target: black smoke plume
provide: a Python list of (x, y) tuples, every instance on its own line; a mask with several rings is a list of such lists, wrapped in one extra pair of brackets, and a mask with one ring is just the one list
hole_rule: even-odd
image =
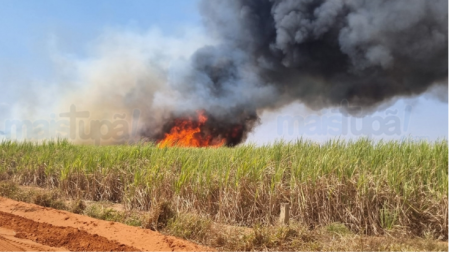
[[(221, 41), (220, 45), (201, 48), (193, 55), (190, 72), (171, 85), (184, 92), (185, 99), (177, 108), (183, 108), (183, 103), (189, 101), (213, 115), (218, 126), (232, 124), (253, 125), (257, 120), (257, 111), (276, 108), (295, 101), (299, 101), (314, 109), (337, 106), (344, 101), (364, 109), (370, 109), (396, 97), (414, 96), (424, 92), (432, 85), (447, 85), (448, 75), (448, 25), (448, 2), (444, 0), (257, 0), (205, 0), (199, 3), (204, 22), (210, 34)], [(242, 139), (228, 144), (234, 145), (245, 139), (246, 133), (241, 133)], [(251, 131), (251, 127), (245, 127), (242, 131)]]

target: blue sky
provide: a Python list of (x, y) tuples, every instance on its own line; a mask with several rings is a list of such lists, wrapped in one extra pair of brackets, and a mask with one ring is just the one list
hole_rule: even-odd
[(47, 0), (38, 1), (30, 0), (0, 0), (0, 68), (5, 69), (13, 67), (18, 67), (32, 75), (41, 75), (51, 71), (47, 49), (51, 36), (57, 36), (61, 50), (82, 56), (86, 52), (86, 47), (106, 29), (112, 28), (143, 31), (152, 26), (157, 26), (169, 34), (176, 32), (179, 27), (187, 25), (200, 26), (201, 19), (197, 12), (197, 0), (173, 0), (169, 1), (145, 0), (130, 1), (122, 0), (103, 0), (91, 1), (85, 0), (69, 1)]
[[(57, 40), (58, 50), (78, 58), (89, 56), (89, 49), (94, 41), (106, 30), (111, 29), (132, 31), (136, 33), (144, 32), (153, 27), (158, 27), (165, 35), (174, 36), (185, 26), (202, 28), (201, 18), (197, 10), (197, 0), (173, 0), (169, 1), (151, 0), (101, 0), (91, 1), (85, 0), (69, 1), (47, 0), (36, 1), (32, 0), (0, 0), (0, 85), (2, 92), (0, 96), (0, 118), (1, 116), (1, 105), (21, 97), (21, 92), (26, 92), (28, 85), (37, 79), (45, 87), (46, 82), (51, 81), (55, 74), (51, 53), (52, 41)], [(393, 103), (388, 107), (372, 115), (386, 117), (386, 110), (397, 110), (403, 129), (401, 135), (395, 135), (388, 138), (402, 138), (406, 136), (423, 138), (432, 140), (448, 136), (448, 103), (434, 99), (430, 94), (415, 98), (401, 99)], [(262, 115), (262, 123), (248, 139), (253, 142), (264, 141), (270, 141), (281, 138), (289, 140), (300, 137), (302, 133), (287, 134), (278, 132), (277, 117), (281, 115), (320, 115), (316, 112), (308, 111), (300, 105), (294, 105), (275, 113), (266, 113)], [(408, 105), (412, 108), (407, 128), (403, 128), (405, 118), (403, 113)], [(313, 134), (306, 137), (315, 140), (320, 140), (334, 137)], [(330, 112), (320, 112), (324, 114), (330, 115)]]

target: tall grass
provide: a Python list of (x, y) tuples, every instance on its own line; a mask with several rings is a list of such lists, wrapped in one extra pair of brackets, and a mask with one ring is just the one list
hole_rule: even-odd
[(7, 141), (0, 144), (0, 178), (9, 179), (24, 185), (32, 184), (50, 188), (59, 188), (67, 194), (76, 198), (122, 202), (129, 209), (149, 210), (167, 201), (177, 212), (194, 212), (220, 223), (250, 226), (275, 223), (281, 202), (291, 203), (291, 218), (314, 227), (335, 222), (343, 223), (353, 231), (369, 234), (381, 234), (390, 229), (402, 229), (416, 235), (433, 234), (447, 239), (448, 231), (448, 145), (446, 139), (432, 143), (407, 141), (374, 142), (366, 139), (356, 141), (333, 140), (321, 145), (303, 140), (290, 143), (279, 142), (264, 146), (245, 145), (233, 148), (159, 148), (151, 144), (112, 146), (89, 146), (73, 145), (66, 141), (47, 142), (39, 144), (27, 142), (20, 143)]

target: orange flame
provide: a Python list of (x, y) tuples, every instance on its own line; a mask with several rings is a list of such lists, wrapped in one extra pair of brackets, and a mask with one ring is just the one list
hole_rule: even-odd
[(210, 135), (206, 133), (202, 132), (202, 127), (204, 126), (208, 119), (204, 112), (205, 111), (197, 111), (197, 119), (193, 120), (192, 118), (184, 119), (177, 119), (174, 126), (170, 129), (169, 133), (166, 133), (164, 138), (158, 142), (158, 147), (170, 147), (174, 146), (185, 147), (216, 147), (223, 146), (227, 140), (224, 138), (214, 138)]

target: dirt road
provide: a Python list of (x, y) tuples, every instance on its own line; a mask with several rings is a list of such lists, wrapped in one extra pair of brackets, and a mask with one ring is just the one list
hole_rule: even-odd
[(35, 242), (31, 240), (19, 238), (14, 235), (18, 234), (13, 230), (5, 229), (0, 227), (0, 251), (5, 252), (37, 252), (35, 251), (45, 252), (49, 251), (54, 252), (59, 252), (68, 251), (68, 249), (64, 248), (51, 247)]
[(190, 242), (173, 237), (163, 235), (153, 231), (129, 226), (118, 223), (99, 220), (88, 217), (67, 212), (16, 201), (0, 197), (0, 251), (212, 251), (212, 249), (194, 244)]

